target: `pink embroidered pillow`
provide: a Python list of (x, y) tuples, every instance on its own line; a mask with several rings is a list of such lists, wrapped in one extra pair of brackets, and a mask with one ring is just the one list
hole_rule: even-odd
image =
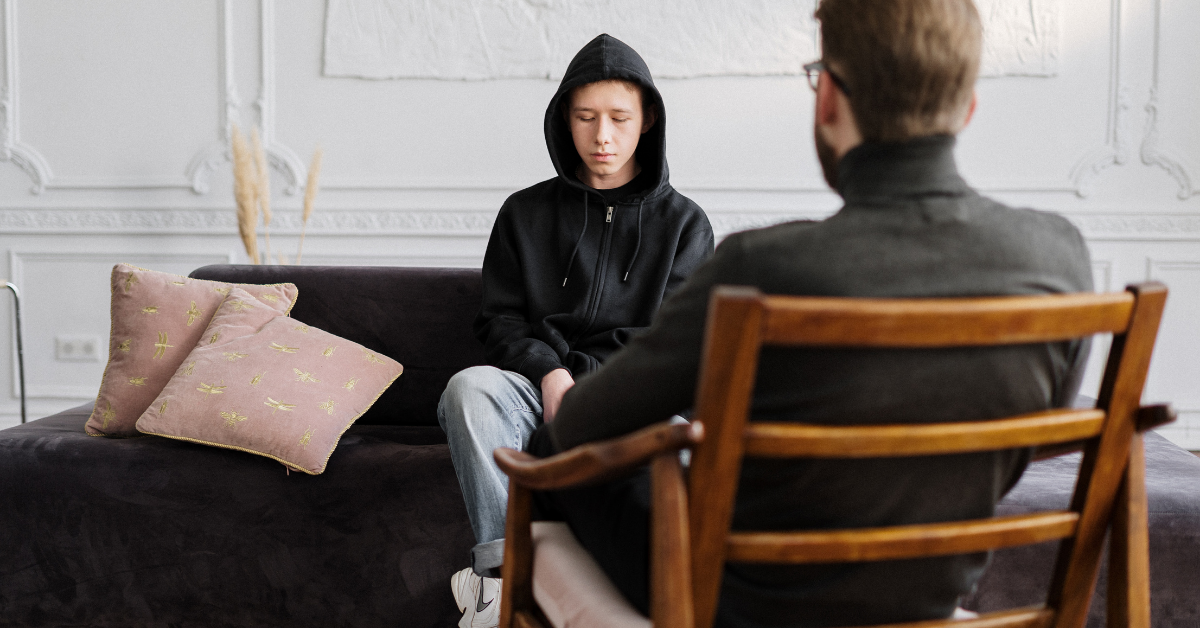
[(139, 268), (126, 264), (119, 264), (113, 267), (111, 278), (111, 323), (109, 357), (93, 412), (85, 426), (85, 432), (95, 436), (137, 436), (135, 422), (157, 396), (198, 341), (216, 310), (234, 285), (244, 289), (257, 298), (268, 308), (281, 314), (289, 313), (298, 293), (294, 284), (258, 285), (234, 284), (188, 278)]
[(292, 469), (315, 475), (321, 473), (343, 433), (364, 413), (404, 370), (399, 363), (358, 344), (284, 316), (236, 287), (216, 313), (199, 343), (191, 352), (161, 393), (135, 424), (144, 433), (255, 453), (278, 461)]

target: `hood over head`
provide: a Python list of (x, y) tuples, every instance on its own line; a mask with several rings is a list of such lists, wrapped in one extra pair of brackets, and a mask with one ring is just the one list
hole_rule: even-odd
[(640, 196), (646, 199), (659, 195), (669, 182), (665, 145), (665, 110), (661, 96), (654, 84), (649, 69), (638, 53), (625, 43), (607, 34), (601, 34), (584, 46), (570, 62), (558, 89), (547, 108), (544, 126), (548, 150), (557, 174), (568, 184), (583, 189), (589, 189), (573, 175), (581, 160), (576, 151), (568, 124), (561, 112), (562, 103), (576, 87), (599, 81), (615, 79), (627, 80), (642, 86), (644, 105), (653, 105), (657, 113), (657, 121), (639, 140), (636, 157), (650, 185)]

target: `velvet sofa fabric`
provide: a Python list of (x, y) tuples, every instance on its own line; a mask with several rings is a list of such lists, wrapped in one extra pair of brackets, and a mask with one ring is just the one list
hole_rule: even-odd
[[(1146, 470), (1150, 539), (1151, 618), (1154, 628), (1193, 628), (1200, 625), (1200, 457), (1180, 448), (1155, 432), (1145, 434)], [(998, 550), (972, 596), (963, 605), (970, 610), (989, 611), (1044, 603), (1056, 556), (1057, 542)], [(1079, 453), (1031, 463), (1019, 482), (997, 507), (997, 516), (1068, 508), (1081, 457)], [(1102, 567), (1092, 601), (1087, 628), (1105, 627), (1106, 568)]]
[(250, 454), (151, 436), (116, 440), (88, 437), (82, 429), (92, 409), (91, 404), (0, 432), (0, 625), (8, 627), (44, 626), (221, 628), (226, 627), (437, 627), (453, 625), (459, 616), (449, 589), (450, 574), (463, 567), (474, 541), (443, 435), (438, 427), (352, 426), (332, 455), (327, 473), (314, 477), (286, 469), (277, 462)]

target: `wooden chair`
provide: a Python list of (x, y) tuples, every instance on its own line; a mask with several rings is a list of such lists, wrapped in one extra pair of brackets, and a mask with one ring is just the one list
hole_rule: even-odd
[[(1108, 625), (1149, 628), (1148, 533), (1141, 432), (1174, 419), (1169, 406), (1138, 407), (1167, 293), (1163, 285), (1146, 282), (1121, 293), (989, 298), (893, 300), (765, 296), (750, 288), (717, 287), (711, 300), (693, 426), (659, 424), (617, 439), (589, 444), (543, 460), (510, 449), (497, 449), (494, 458), (511, 479), (500, 628), (540, 626), (542, 620), (531, 589), (530, 490), (556, 489), (615, 477), (650, 462), (652, 479), (650, 615), (655, 628), (707, 628), (712, 625), (725, 562), (808, 563), (871, 561), (967, 553), (1062, 539), (1046, 605), (986, 614), (975, 618), (893, 624), (888, 628), (999, 628), (1036, 627), (1081, 628), (1085, 623), (1106, 533), (1111, 526), (1108, 603)], [(1058, 409), (985, 421), (907, 425), (835, 426), (747, 421), (761, 345), (909, 348), (982, 346), (1063, 341), (1103, 333), (1114, 334), (1096, 409)], [(812, 532), (730, 532), (730, 524), (742, 456), (840, 458), (890, 457), (986, 451), (1034, 446), (1037, 458), (1084, 449), (1076, 490), (1068, 510), (935, 524)], [(676, 452), (686, 446), (695, 450), (686, 480)]]

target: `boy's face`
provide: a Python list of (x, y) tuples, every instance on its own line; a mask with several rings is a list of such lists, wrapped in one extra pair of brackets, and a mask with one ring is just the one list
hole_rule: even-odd
[(584, 171), (580, 172), (585, 184), (598, 189), (611, 189), (628, 183), (636, 174), (636, 162), (633, 158), (641, 135), (653, 125), (654, 119), (644, 115), (640, 90), (634, 85), (623, 81), (610, 80), (586, 84), (573, 90), (567, 116), (575, 147), (584, 164)]

